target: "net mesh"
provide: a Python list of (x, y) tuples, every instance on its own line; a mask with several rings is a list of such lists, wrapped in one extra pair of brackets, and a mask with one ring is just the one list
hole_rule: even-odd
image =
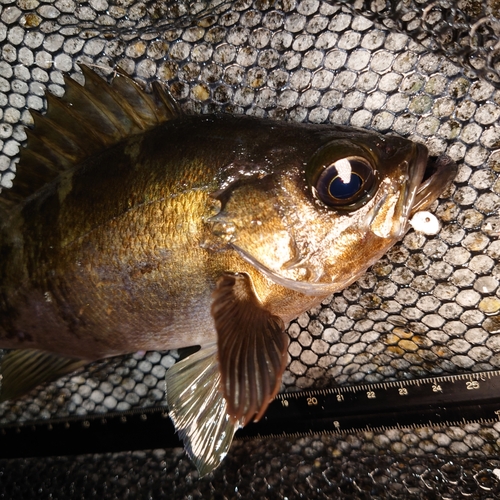
[[(500, 112), (499, 41), (498, 1), (419, 1), (329, 2), (316, 0), (164, 1), (93, 0), (77, 1), (4, 0), (0, 8), (0, 185), (9, 187), (15, 175), (15, 160), (31, 119), (27, 109), (45, 110), (44, 90), (63, 95), (63, 72), (80, 79), (78, 63), (86, 63), (109, 76), (118, 65), (146, 85), (158, 79), (167, 86), (187, 113), (227, 112), (303, 122), (344, 124), (398, 134), (426, 144), (433, 154), (447, 154), (459, 163), (458, 177), (433, 208), (443, 227), (436, 237), (411, 232), (357, 282), (290, 324), (289, 364), (283, 379), (283, 390), (297, 390), (499, 369), (500, 365), (499, 230)], [(0, 461), (0, 490), (5, 498), (89, 498), (173, 498), (298, 498), (455, 498), (463, 496), (494, 498), (498, 495), (500, 423), (358, 434), (236, 442), (220, 469), (201, 480), (181, 449), (62, 458)], [(85, 370), (38, 389), (19, 401), (4, 403), (0, 408), (1, 423), (110, 412), (164, 404), (164, 373), (178, 358), (177, 352), (137, 354), (93, 364)]]

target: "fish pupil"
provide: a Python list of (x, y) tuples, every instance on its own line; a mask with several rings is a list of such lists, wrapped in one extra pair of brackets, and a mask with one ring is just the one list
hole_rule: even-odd
[(354, 158), (344, 157), (330, 164), (322, 171), (315, 184), (315, 189), (317, 196), (325, 205), (338, 208), (351, 209), (356, 206), (369, 200), (369, 195), (375, 184), (375, 176), (374, 169), (367, 160), (358, 157)]
[(353, 196), (362, 188), (363, 181), (359, 175), (355, 173), (352, 173), (349, 182), (345, 183), (343, 179), (339, 175), (333, 178), (329, 186), (328, 190), (330, 195), (334, 198), (342, 200), (351, 198)]

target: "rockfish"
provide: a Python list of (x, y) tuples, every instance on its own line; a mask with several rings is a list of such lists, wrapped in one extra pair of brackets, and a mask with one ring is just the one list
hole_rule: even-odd
[(0, 194), (0, 348), (11, 349), (2, 360), (2, 400), (13, 398), (44, 381), (58, 377), (92, 361), (142, 350), (164, 350), (199, 345), (201, 349), (167, 370), (166, 394), (170, 417), (201, 475), (220, 464), (238, 427), (260, 418), (278, 391), (287, 360), (287, 322), (357, 279), (407, 232), (410, 217), (431, 205), (456, 174), (456, 165), (445, 156), (431, 163), (426, 147), (405, 139), (341, 126), (288, 123), (242, 116), (183, 116), (177, 104), (159, 84), (153, 84), (150, 94), (119, 71), (110, 85), (84, 65), (85, 86), (66, 77), (66, 94), (60, 99), (47, 93), (48, 109), (45, 115), (33, 112), (34, 128), (27, 130), (27, 146), (22, 150), (14, 186)]

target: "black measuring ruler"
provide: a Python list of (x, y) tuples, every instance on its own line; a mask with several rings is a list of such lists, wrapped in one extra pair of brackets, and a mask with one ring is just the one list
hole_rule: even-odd
[[(493, 423), (500, 420), (500, 371), (475, 373), (340, 387), (331, 389), (281, 393), (271, 404), (260, 422), (250, 424), (237, 432), (236, 438), (296, 436), (315, 433), (331, 433), (344, 434), (366, 431), (382, 432), (393, 428), (408, 429), (426, 426), (439, 427), (475, 423)], [(181, 446), (168, 415), (166, 407), (149, 407), (126, 412), (9, 424), (0, 427), (0, 458), (51, 456), (141, 450)]]

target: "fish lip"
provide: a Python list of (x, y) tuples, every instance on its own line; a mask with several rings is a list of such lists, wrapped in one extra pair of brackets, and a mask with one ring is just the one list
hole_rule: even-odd
[(430, 157), (425, 160), (425, 167), (422, 172), (421, 176), (416, 176), (421, 180), (417, 186), (409, 214), (410, 219), (416, 212), (424, 210), (430, 207), (434, 201), (438, 198), (454, 179), (458, 170), (457, 164), (449, 157), (445, 155), (435, 157)]
[[(394, 219), (390, 234), (393, 238), (400, 239), (406, 232), (409, 226), (408, 222), (412, 215), (416, 199), (420, 189), (422, 180), (424, 178), (428, 162), (428, 150), (424, 145), (417, 143), (412, 143), (412, 147), (407, 153), (400, 166), (402, 178), (398, 190), (398, 201), (394, 211)], [(370, 225), (378, 212), (378, 206), (382, 206), (386, 200), (384, 196), (372, 210)], [(388, 234), (383, 237), (388, 237)]]
[(406, 220), (411, 217), (419, 191), (421, 190), (422, 185), (422, 181), (425, 177), (426, 172), (428, 165), (428, 149), (423, 145), (415, 142), (414, 147), (415, 156), (412, 163), (408, 168), (408, 179), (401, 188), (405, 191), (402, 197), (404, 201), (404, 205), (402, 209), (402, 220)]

